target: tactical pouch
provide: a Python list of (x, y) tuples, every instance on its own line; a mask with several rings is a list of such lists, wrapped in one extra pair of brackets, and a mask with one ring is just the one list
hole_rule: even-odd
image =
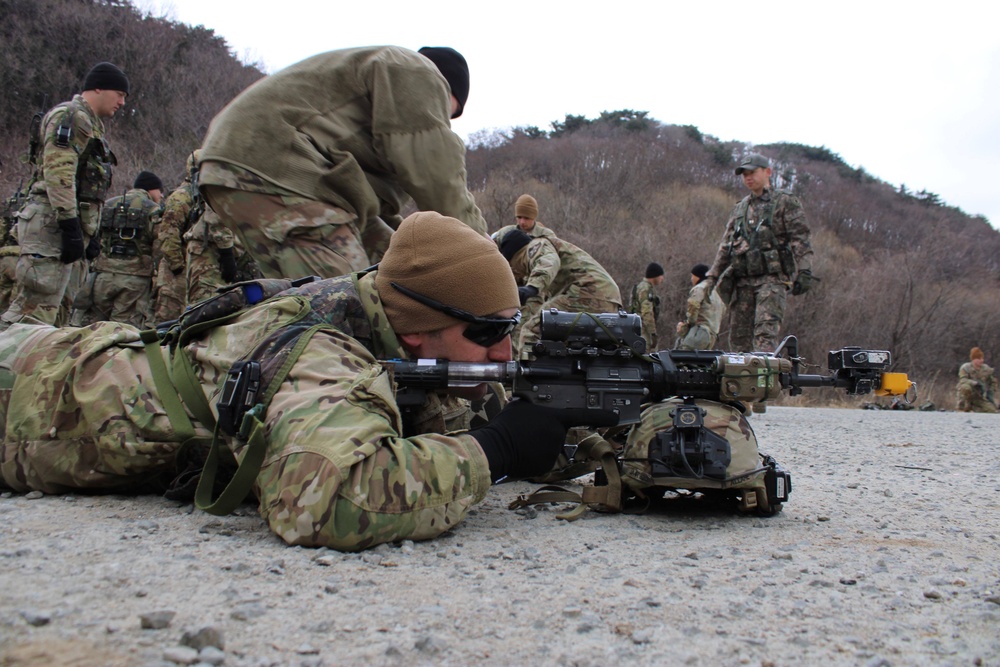
[(786, 246), (782, 246), (778, 248), (780, 261), (780, 265), (782, 272), (792, 277), (796, 271), (796, 263), (791, 249)]
[(762, 251), (755, 249), (750, 249), (744, 255), (746, 264), (745, 269), (745, 276), (752, 277), (763, 275), (767, 273), (767, 263)]
[(771, 275), (777, 275), (782, 273), (782, 267), (778, 251), (774, 249), (770, 249), (761, 252), (764, 261), (765, 269), (764, 273)]

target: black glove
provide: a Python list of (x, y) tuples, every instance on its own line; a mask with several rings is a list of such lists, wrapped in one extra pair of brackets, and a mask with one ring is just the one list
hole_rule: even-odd
[(231, 283), (236, 280), (237, 272), (237, 267), (235, 258), (233, 248), (227, 248), (223, 249), (219, 249), (218, 253), (220, 265), (221, 277), (227, 283)]
[(518, 292), (520, 305), (524, 305), (529, 299), (535, 297), (539, 293), (538, 289), (532, 286), (522, 286), (518, 288)]
[(99, 234), (95, 234), (91, 239), (86, 248), (85, 256), (88, 261), (91, 261), (95, 259), (99, 256), (101, 251), (100, 236)]
[(63, 220), (57, 222), (61, 232), (62, 238), (62, 251), (60, 257), (60, 261), (65, 264), (70, 264), (84, 257), (85, 253), (85, 246), (80, 221), (78, 217), (74, 217)]
[(808, 291), (812, 286), (814, 282), (820, 282), (819, 278), (812, 275), (810, 270), (806, 269), (798, 272), (793, 284), (791, 291), (792, 295), (801, 295)]
[(476, 438), (484, 452), (490, 467), (491, 481), (495, 483), (506, 478), (517, 479), (541, 475), (551, 470), (565, 442), (566, 433), (569, 427), (585, 425), (596, 426), (610, 426), (617, 423), (618, 416), (610, 412), (583, 408), (579, 409), (560, 409), (537, 406), (526, 400), (514, 399), (494, 418), (485, 426), (469, 432)]

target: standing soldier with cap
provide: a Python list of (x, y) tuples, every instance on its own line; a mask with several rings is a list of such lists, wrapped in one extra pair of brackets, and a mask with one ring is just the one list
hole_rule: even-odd
[(677, 332), (679, 339), (676, 348), (683, 350), (708, 350), (714, 348), (718, 335), (724, 308), (721, 298), (716, 291), (712, 282), (704, 280), (710, 267), (700, 263), (694, 266), (691, 271), (691, 288), (686, 305), (687, 315), (685, 321), (677, 323)]
[(451, 129), (450, 120), (461, 116), (469, 91), (469, 69), (463, 56), (448, 47), (423, 47), (418, 52), (396, 46), (373, 46), (327, 52), (304, 60), (255, 83), (230, 102), (213, 120), (201, 149), (199, 187), (224, 224), (233, 229), (266, 277), (338, 276), (378, 262), (409, 198), (419, 210), (433, 210), (458, 219), (483, 235), (487, 226), (467, 187), (464, 142)]
[(661, 300), (653, 288), (661, 284), (665, 280), (664, 269), (659, 263), (651, 262), (646, 269), (644, 279), (634, 286), (631, 293), (631, 312), (639, 314), (642, 322), (643, 336), (646, 341), (648, 351), (656, 351), (658, 342), (656, 323), (659, 316)]
[(772, 171), (768, 159), (758, 153), (745, 156), (735, 171), (751, 193), (738, 203), (730, 216), (714, 262), (707, 274), (707, 290), (713, 289), (727, 268), (733, 284), (724, 279), (718, 286), (724, 303), (728, 303), (731, 312), (730, 350), (772, 352), (777, 346), (789, 288), (794, 296), (804, 293), (819, 279), (812, 276), (810, 234), (801, 203), (797, 197), (788, 192), (771, 189), (770, 182)]
[(42, 119), (36, 142), (42, 152), (34, 158), (35, 169), (27, 203), (19, 214), (18, 231), (20, 254), (16, 271), (17, 285), (10, 305), (2, 317), (1, 328), (15, 322), (30, 321), (57, 325), (62, 323), (64, 300), (71, 300), (84, 276), (85, 268), (83, 260), (89, 240), (98, 228), (103, 203), (112, 180), (112, 170), (117, 161), (104, 138), (105, 130), (102, 118), (109, 118), (124, 105), (129, 89), (128, 77), (112, 63), (103, 62), (94, 66), (87, 75), (81, 93), (49, 110)]
[(100, 228), (95, 240), (99, 241), (100, 253), (92, 265), (92, 272), (83, 287), (76, 295), (71, 322), (73, 326), (85, 326), (97, 321), (110, 321), (127, 323), (139, 328), (150, 326), (152, 283), (154, 273), (153, 248), (154, 240), (160, 231), (161, 202), (164, 187), (160, 178), (151, 171), (143, 171), (136, 177), (132, 189), (123, 195), (107, 200), (103, 211)]

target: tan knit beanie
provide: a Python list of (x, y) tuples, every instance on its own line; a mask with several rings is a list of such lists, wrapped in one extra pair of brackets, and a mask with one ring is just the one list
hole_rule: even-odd
[(973, 347), (970, 351), (970, 360), (974, 360), (978, 358), (984, 358), (984, 354), (982, 350), (978, 347)]
[(523, 194), (518, 199), (515, 205), (515, 217), (524, 217), (532, 220), (536, 220), (538, 215), (538, 208), (537, 201), (531, 195)]
[(447, 305), (467, 311), (478, 316), (486, 316), (507, 309), (520, 307), (517, 286), (509, 265), (494, 242), (454, 218), (443, 216), (435, 212), (418, 212), (407, 217), (393, 234), (375, 277), (376, 287), (390, 324), (397, 334), (434, 331), (455, 324), (460, 321), (411, 299), (391, 286), (392, 282)]

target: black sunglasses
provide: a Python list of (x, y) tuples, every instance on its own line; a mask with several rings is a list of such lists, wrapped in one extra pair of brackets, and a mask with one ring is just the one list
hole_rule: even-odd
[(512, 318), (481, 317), (455, 307), (449, 306), (404, 287), (395, 282), (389, 282), (392, 287), (406, 296), (428, 307), (470, 324), (463, 333), (464, 337), (483, 347), (491, 347), (510, 335), (520, 322), (522, 313), (518, 310)]

